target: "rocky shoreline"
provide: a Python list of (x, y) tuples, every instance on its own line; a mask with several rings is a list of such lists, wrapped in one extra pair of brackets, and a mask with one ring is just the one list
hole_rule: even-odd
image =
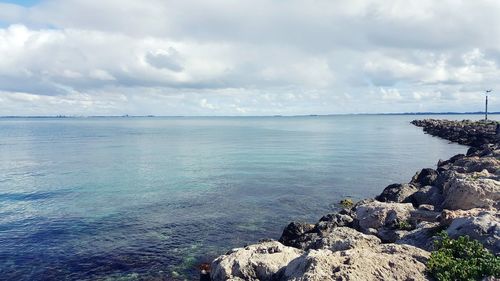
[(267, 240), (241, 248), (234, 249), (214, 260), (211, 266), (211, 280), (295, 280), (431, 280), (426, 273), (426, 264), (438, 232), (445, 230), (452, 238), (466, 235), (477, 240), (496, 255), (500, 255), (500, 215), (498, 211), (500, 204), (500, 149), (498, 133), (498, 122), (429, 120), (412, 120), (413, 125), (422, 127), (429, 134), (471, 146), (466, 155), (460, 153), (445, 161), (439, 161), (436, 169), (426, 168), (417, 173), (408, 183), (388, 185), (375, 199), (365, 199), (336, 213), (324, 215), (316, 224), (292, 222), (285, 228), (279, 241)]

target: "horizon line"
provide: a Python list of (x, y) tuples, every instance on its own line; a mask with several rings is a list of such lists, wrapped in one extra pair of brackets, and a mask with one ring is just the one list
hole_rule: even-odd
[[(484, 115), (486, 112), (455, 112), (452, 111), (448, 112), (408, 112), (386, 113), (343, 113), (321, 114), (309, 114), (287, 115), (276, 114), (272, 115), (150, 115), (131, 115), (127, 114), (119, 115), (1, 115), (0, 118), (108, 118), (112, 117), (117, 118), (136, 118), (145, 117), (149, 118), (162, 117), (309, 117), (332, 116), (366, 115)], [(489, 115), (495, 115), (500, 114), (500, 112), (488, 112)]]

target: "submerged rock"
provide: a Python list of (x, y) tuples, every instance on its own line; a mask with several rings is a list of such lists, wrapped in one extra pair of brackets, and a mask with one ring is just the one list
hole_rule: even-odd
[(248, 246), (244, 248), (240, 248), (234, 249), (226, 254), (219, 257), (212, 262), (211, 269), (212, 267), (211, 276), (213, 281), (232, 280), (250, 280), (269, 281), (273, 280), (274, 276), (278, 271), (286, 266), (291, 260), (296, 259), (304, 252), (295, 248), (285, 246), (275, 240), (271, 242), (265, 242)]

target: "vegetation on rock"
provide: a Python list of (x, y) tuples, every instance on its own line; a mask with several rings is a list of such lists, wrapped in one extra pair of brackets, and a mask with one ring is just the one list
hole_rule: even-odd
[(347, 199), (343, 199), (340, 201), (340, 205), (344, 208), (351, 208), (354, 204), (353, 200), (349, 198), (345, 198)]
[(440, 238), (436, 242), (436, 251), (432, 252), (427, 265), (428, 272), (438, 281), (473, 280), (480, 280), (485, 277), (493, 276), (499, 279), (500, 275), (500, 259), (484, 248), (482, 244), (475, 240), (470, 239), (468, 236), (461, 236), (457, 239), (451, 239), (445, 231), (439, 234)]

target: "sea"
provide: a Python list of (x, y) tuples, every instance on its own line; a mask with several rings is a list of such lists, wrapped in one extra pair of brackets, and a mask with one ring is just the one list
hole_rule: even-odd
[(336, 116), (258, 117), (104, 117), (70, 118), (0, 118), (0, 280), (197, 280), (199, 263), (207, 262), (233, 248), (256, 242), (264, 238), (278, 239), (284, 227), (291, 221), (315, 222), (323, 215), (339, 209), (339, 200), (346, 198), (357, 200), (377, 195), (389, 184), (409, 181), (416, 172), (423, 168), (436, 166), (437, 161), (468, 151), (466, 147), (424, 134), (422, 129), (409, 124), (411, 120), (426, 118), (459, 119), (481, 119), (480, 115), (435, 115), (340, 115)]

